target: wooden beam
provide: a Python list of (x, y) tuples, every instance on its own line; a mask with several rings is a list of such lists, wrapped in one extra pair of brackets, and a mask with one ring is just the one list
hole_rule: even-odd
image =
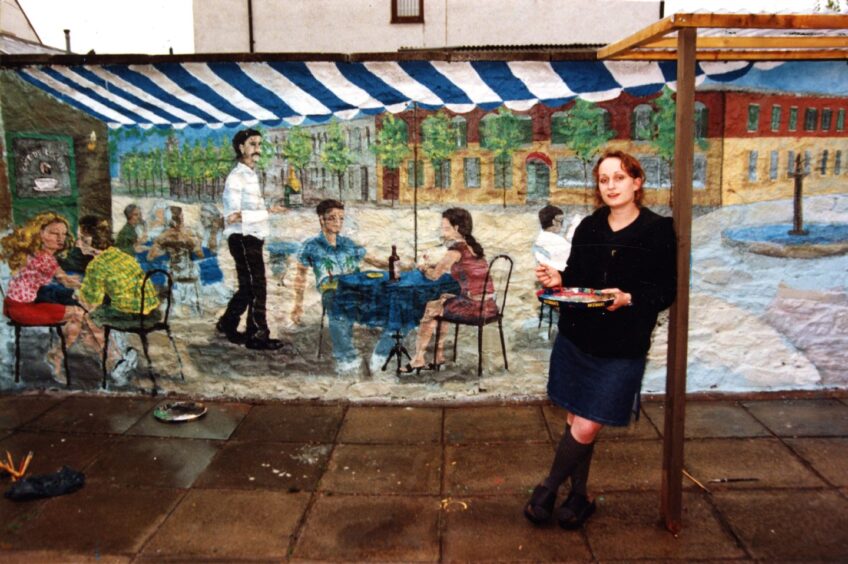
[[(848, 49), (808, 49), (776, 50), (718, 50), (698, 51), (695, 56), (697, 61), (726, 61), (737, 60), (760, 61), (813, 60), (848, 60)], [(627, 53), (607, 58), (607, 60), (620, 60), (653, 61), (677, 60), (677, 53), (673, 50), (634, 50)]]
[(613, 43), (599, 49), (597, 53), (599, 59), (611, 58), (615, 55), (626, 51), (645, 42), (650, 42), (662, 37), (669, 32), (673, 30), (672, 23), (672, 17), (667, 17), (622, 40)]
[(677, 295), (670, 311), (667, 362), (667, 379), (666, 383), (661, 504), (661, 512), (667, 529), (675, 535), (682, 529), (682, 492), (688, 336), (691, 235), (692, 211), (692, 177), (694, 154), (694, 116), (696, 29), (684, 29), (678, 33), (678, 44), (675, 143), (672, 198), (673, 216), (677, 239)]
[[(783, 35), (779, 36), (719, 36), (697, 37), (698, 50), (718, 48), (730, 48), (761, 49), (778, 48), (782, 49), (805, 48), (848, 48), (848, 36), (814, 36)], [(672, 37), (640, 45), (640, 49), (672, 49), (676, 48), (677, 40)]]
[(788, 30), (797, 29), (848, 29), (848, 14), (733, 14), (699, 13), (690, 14), (678, 13), (671, 17), (671, 24), (674, 29), (687, 28), (732, 28)]

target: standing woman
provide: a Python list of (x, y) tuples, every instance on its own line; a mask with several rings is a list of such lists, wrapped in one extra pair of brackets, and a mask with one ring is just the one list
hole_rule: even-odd
[[(13, 274), (4, 303), (4, 314), (15, 322), (32, 325), (44, 325), (66, 322), (64, 329), (66, 345), (69, 349), (80, 334), (85, 312), (81, 307), (37, 300), (39, 289), (49, 284), (54, 277), (62, 285), (69, 288), (80, 288), (79, 277), (67, 275), (60, 267), (55, 255), (69, 248), (73, 238), (69, 236), (69, 224), (65, 218), (53, 212), (44, 212), (37, 215), (5, 237), (0, 242), (0, 258), (6, 260)], [(61, 345), (57, 344), (47, 352), (47, 360), (54, 377), (58, 377), (61, 363)]]
[[(635, 398), (640, 392), (648, 352), (659, 312), (673, 304), (676, 290), (676, 240), (671, 218), (662, 217), (642, 206), (644, 173), (637, 159), (622, 151), (609, 151), (603, 154), (594, 168), (596, 211), (582, 221), (575, 232), (571, 253), (564, 272), (543, 264), (537, 267), (536, 276), (544, 287), (584, 287), (600, 289), (615, 296), (614, 302), (604, 309), (561, 309), (558, 327), (559, 332), (552, 352), (549, 371), (548, 394), (552, 402), (568, 411), (567, 424), (548, 475), (535, 489), (524, 510), (526, 518), (538, 525), (554, 515), (563, 529), (579, 528), (595, 511), (595, 502), (587, 496), (587, 482), (596, 436), (605, 425), (628, 426)], [(570, 477), (571, 489), (563, 504), (554, 511), (558, 489)]]

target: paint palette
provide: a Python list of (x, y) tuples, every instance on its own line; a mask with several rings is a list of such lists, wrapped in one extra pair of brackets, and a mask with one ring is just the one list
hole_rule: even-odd
[(186, 401), (167, 401), (157, 405), (154, 409), (153, 414), (157, 420), (168, 423), (178, 423), (190, 421), (197, 419), (206, 414), (207, 410), (206, 406), (202, 402)]
[(588, 288), (569, 287), (565, 288), (550, 288), (537, 291), (537, 296), (540, 301), (548, 305), (556, 306), (563, 303), (566, 307), (575, 308), (603, 308), (613, 303), (615, 299), (614, 294), (607, 294), (603, 293), (599, 290)]

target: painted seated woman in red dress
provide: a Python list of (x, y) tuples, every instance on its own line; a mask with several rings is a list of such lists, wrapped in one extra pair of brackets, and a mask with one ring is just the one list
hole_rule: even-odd
[[(486, 285), (488, 265), (483, 248), (472, 235), (473, 222), (469, 212), (461, 208), (451, 208), (443, 211), (441, 228), (443, 241), (449, 249), (441, 260), (434, 264), (423, 263), (418, 267), (428, 279), (435, 280), (448, 272), (460, 285), (460, 295), (444, 294), (438, 299), (428, 302), (418, 330), (415, 355), (401, 372), (407, 373), (427, 368), (425, 357), (429, 343), (436, 326), (436, 317), (444, 313), (449, 313), (451, 317), (472, 320), (480, 317), (481, 300), (484, 300), (483, 311), (484, 318), (496, 314), (498, 310), (494, 298), (494, 286), (490, 279)], [(436, 344), (435, 365), (441, 365), (444, 361), (443, 346), (447, 331), (440, 333), (440, 342)]]

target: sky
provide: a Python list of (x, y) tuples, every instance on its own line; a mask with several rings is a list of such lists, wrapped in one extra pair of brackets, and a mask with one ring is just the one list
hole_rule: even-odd
[[(71, 51), (78, 53), (86, 53), (93, 49), (99, 54), (126, 53), (167, 54), (172, 47), (175, 54), (194, 53), (192, 7), (192, 0), (18, 0), (45, 45), (65, 49), (64, 29), (71, 29)], [(812, 12), (817, 4), (817, 0), (665, 0), (665, 14), (700, 11), (773, 12)]]

